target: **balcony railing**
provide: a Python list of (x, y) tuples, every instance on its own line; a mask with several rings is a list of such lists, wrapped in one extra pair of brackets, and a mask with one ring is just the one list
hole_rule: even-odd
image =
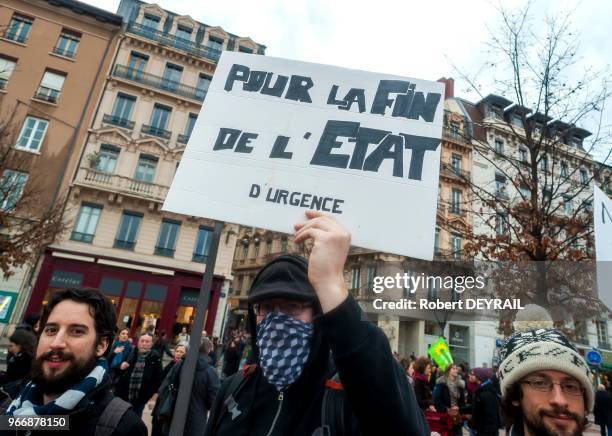
[(6, 33), (5, 37), (6, 39), (20, 43), (25, 43), (26, 40), (28, 35), (27, 33), (19, 33), (14, 31), (12, 32), (10, 31)]
[(170, 248), (156, 246), (155, 249), (155, 254), (158, 255), (168, 257), (174, 257), (174, 254), (175, 250)]
[(73, 231), (71, 235), (71, 240), (90, 243), (93, 241), (95, 235), (94, 234), (90, 234)]
[(124, 249), (129, 250), (134, 250), (135, 245), (135, 241), (130, 241), (115, 239), (114, 246), (116, 248)]
[(446, 127), (443, 130), (443, 136), (451, 140), (464, 142), (466, 141), (466, 137), (460, 132), (452, 130)]
[(76, 52), (72, 50), (65, 48), (58, 47), (54, 47), (52, 51), (55, 54), (66, 57), (70, 58), (74, 58), (76, 56)]
[(206, 254), (201, 254), (193, 253), (192, 261), (194, 262), (203, 263), (207, 263), (208, 261), (208, 255)]
[(509, 200), (509, 196), (505, 191), (497, 190), (495, 193), (495, 198), (499, 200)]
[(170, 131), (157, 127), (144, 124), (146, 125), (142, 125), (142, 130), (141, 128), (142, 133), (143, 133), (159, 137), (168, 140), (170, 139), (171, 133)]
[(206, 91), (182, 84), (179, 82), (173, 81), (163, 77), (145, 73), (140, 70), (123, 65), (116, 65), (113, 71), (113, 76), (133, 81), (158, 89), (198, 101), (203, 101), (206, 95)]
[(4, 90), (6, 87), (8, 83), (8, 80), (1, 78), (0, 79), (0, 90)]
[(78, 172), (76, 183), (115, 192), (140, 198), (146, 198), (158, 202), (163, 202), (167, 194), (169, 187), (165, 186), (138, 180), (132, 178), (110, 173), (99, 171), (89, 168), (81, 167)]
[(467, 211), (465, 209), (461, 209), (461, 205), (459, 204), (453, 205), (455, 204), (451, 204), (447, 206), (447, 212), (451, 214), (461, 216), (465, 216), (467, 215)]
[(461, 169), (453, 166), (453, 165), (449, 163), (443, 162), (442, 165), (442, 169), (444, 173), (469, 181), (470, 179), (470, 172)]
[(600, 348), (608, 350), (612, 349), (612, 348), (609, 341), (598, 341), (599, 348)]
[(60, 92), (57, 90), (42, 86), (39, 87), (34, 97), (39, 100), (47, 101), (51, 103), (57, 103), (58, 97), (59, 99)]
[(191, 135), (179, 134), (177, 138), (177, 141), (178, 143), (187, 144), (189, 140), (190, 136)]
[(134, 128), (134, 121), (129, 121), (131, 120), (123, 118), (110, 114), (104, 114), (103, 119), (103, 123), (117, 126), (131, 130)]
[(172, 35), (165, 33), (138, 23), (130, 22), (127, 27), (128, 32), (138, 35), (157, 42), (162, 45), (176, 48), (199, 57), (203, 57), (218, 62), (222, 51), (209, 47)]

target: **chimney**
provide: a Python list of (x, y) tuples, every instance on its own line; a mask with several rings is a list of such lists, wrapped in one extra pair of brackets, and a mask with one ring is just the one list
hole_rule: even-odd
[(444, 77), (437, 80), (437, 82), (445, 83), (445, 100), (449, 98), (454, 98), (454, 79), (452, 78), (446, 78)]

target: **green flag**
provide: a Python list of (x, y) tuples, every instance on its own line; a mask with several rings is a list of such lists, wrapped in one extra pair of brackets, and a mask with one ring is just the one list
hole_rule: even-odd
[(428, 352), (429, 355), (436, 364), (444, 371), (447, 367), (453, 363), (453, 359), (449, 349), (448, 345), (443, 337), (440, 337), (429, 347)]

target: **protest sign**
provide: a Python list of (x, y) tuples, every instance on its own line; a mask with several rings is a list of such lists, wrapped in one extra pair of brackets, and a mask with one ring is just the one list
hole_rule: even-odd
[(304, 220), (304, 209), (321, 210), (334, 216), (353, 233), (353, 245), (431, 260), (433, 252), (439, 172), (440, 143), (443, 115), (444, 86), (440, 83), (242, 53), (223, 52), (164, 206), (169, 211), (285, 232), (293, 234), (293, 224)]
[(597, 268), (598, 298), (612, 311), (612, 208), (612, 200), (602, 191), (596, 186), (594, 186), (594, 223), (595, 245)]

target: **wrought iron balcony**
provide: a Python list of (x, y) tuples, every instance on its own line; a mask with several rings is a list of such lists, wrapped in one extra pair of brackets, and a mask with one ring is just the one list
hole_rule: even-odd
[(155, 254), (158, 255), (168, 257), (174, 257), (174, 254), (175, 250), (170, 248), (157, 246), (155, 248)]
[(199, 44), (195, 42), (162, 32), (135, 22), (130, 22), (127, 27), (128, 32), (138, 35), (157, 42), (162, 45), (176, 48), (196, 56), (206, 58), (218, 62), (222, 51)]
[(168, 140), (170, 139), (171, 133), (170, 131), (157, 127), (144, 124), (141, 129), (142, 133), (143, 133), (159, 137)]
[(135, 245), (136, 241), (130, 241), (115, 239), (114, 247), (117, 248), (129, 250), (134, 250)]
[(0, 78), (0, 90), (4, 90), (6, 87), (8, 83), (8, 80), (4, 79), (5, 78)]
[(57, 47), (57, 46), (53, 48), (52, 52), (55, 54), (66, 57), (70, 58), (74, 58), (76, 56), (76, 52), (72, 50), (65, 48)]
[(57, 103), (58, 97), (59, 99), (60, 92), (57, 90), (42, 86), (39, 86), (34, 98), (52, 103)]
[(203, 263), (207, 263), (208, 261), (208, 254), (201, 254), (193, 253), (192, 260), (194, 262)]
[(163, 77), (145, 73), (140, 70), (123, 65), (116, 65), (113, 71), (113, 76), (135, 82), (181, 96), (199, 101), (203, 101), (206, 95), (206, 91), (182, 84), (179, 82), (173, 81)]
[(470, 180), (470, 172), (461, 169), (456, 167), (449, 163), (443, 162), (441, 166), (442, 166), (443, 173), (447, 174), (448, 175), (454, 176), (463, 180), (468, 181)]
[(71, 235), (71, 240), (83, 242), (90, 243), (93, 241), (95, 235), (93, 234), (84, 233), (73, 231)]
[(104, 114), (103, 119), (103, 123), (107, 124), (111, 124), (117, 126), (131, 130), (134, 128), (134, 121), (133, 121), (110, 114)]
[(6, 39), (20, 43), (24, 44), (26, 40), (28, 35), (26, 31), (25, 35), (23, 32), (19, 33), (15, 31), (10, 31), (6, 33), (5, 37)]
[(180, 134), (179, 134), (177, 138), (177, 141), (178, 143), (187, 144), (189, 140), (190, 135)]

